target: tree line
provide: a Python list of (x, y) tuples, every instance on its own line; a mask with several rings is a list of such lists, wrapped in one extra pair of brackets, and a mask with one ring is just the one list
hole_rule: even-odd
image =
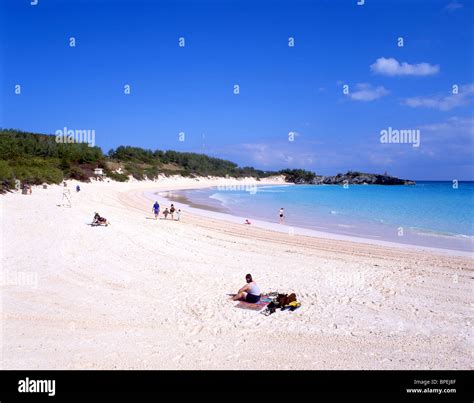
[(105, 155), (99, 146), (92, 147), (85, 143), (73, 142), (57, 142), (55, 136), (8, 129), (0, 129), (0, 180), (2, 191), (13, 188), (17, 181), (28, 184), (59, 183), (65, 179), (75, 179), (85, 181), (94, 176), (94, 168), (102, 168), (107, 177), (120, 181), (127, 181), (130, 175), (139, 180), (147, 178), (152, 179), (161, 174), (169, 175), (176, 174), (187, 176), (219, 176), (263, 178), (273, 175), (284, 174), (288, 181), (297, 183), (299, 177), (314, 177), (314, 173), (302, 170), (263, 171), (249, 166), (241, 168), (234, 162), (197, 153), (145, 149), (131, 146), (120, 146), (111, 150)]

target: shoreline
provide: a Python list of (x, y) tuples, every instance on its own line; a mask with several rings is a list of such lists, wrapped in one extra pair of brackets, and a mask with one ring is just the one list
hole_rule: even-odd
[[(287, 225), (260, 219), (252, 218), (252, 226), (271, 231), (290, 234), (290, 236), (299, 235), (325, 239), (330, 240), (337, 240), (357, 243), (370, 244), (392, 248), (409, 249), (472, 258), (474, 257), (473, 251), (462, 249), (454, 249), (447, 247), (440, 247), (414, 244), (378, 239), (369, 235), (363, 235), (359, 236), (351, 234), (346, 235), (340, 232), (333, 232), (316, 230), (308, 228)], [(151, 202), (154, 198), (158, 199), (162, 204), (165, 199), (168, 203), (173, 203), (179, 208), (204, 217), (243, 225), (244, 221), (248, 218), (237, 214), (232, 214), (220, 208), (193, 202), (183, 195), (164, 195), (164, 193), (171, 193), (172, 191), (201, 189), (207, 187), (188, 187), (184, 189), (157, 189), (155, 193), (148, 190), (144, 192), (144, 196)], [(421, 230), (423, 236), (433, 236), (439, 239), (445, 238), (450, 239), (456, 238), (455, 236), (425, 233)], [(260, 186), (266, 186), (265, 183)], [(286, 186), (285, 183), (280, 186)]]

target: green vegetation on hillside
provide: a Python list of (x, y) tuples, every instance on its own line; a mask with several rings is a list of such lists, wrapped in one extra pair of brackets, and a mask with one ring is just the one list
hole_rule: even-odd
[(277, 173), (284, 175), (287, 182), (296, 183), (311, 183), (311, 182), (316, 176), (315, 172), (308, 171), (301, 169), (285, 169), (280, 171)]
[(56, 143), (56, 136), (31, 133), (8, 129), (0, 131), (0, 181), (2, 190), (11, 189), (15, 184), (15, 180), (28, 184), (57, 183), (70, 178), (85, 181), (94, 176), (94, 168), (102, 168), (106, 176), (116, 181), (126, 181), (130, 175), (139, 180), (156, 177), (160, 174), (179, 174), (185, 176), (214, 176), (251, 177), (259, 178), (275, 174), (275, 172), (266, 172), (249, 167), (239, 167), (233, 162), (196, 153), (142, 149), (137, 147), (123, 146), (110, 150), (106, 157), (99, 147), (90, 147), (85, 143)]
[(0, 179), (2, 190), (12, 188), (15, 184), (15, 180), (19, 180), (23, 183), (33, 184), (50, 183), (59, 183), (65, 178), (73, 178), (84, 180), (91, 176), (93, 169), (104, 162), (104, 155), (99, 147), (90, 147), (84, 143), (57, 143), (54, 136), (22, 132), (15, 130), (0, 130)]

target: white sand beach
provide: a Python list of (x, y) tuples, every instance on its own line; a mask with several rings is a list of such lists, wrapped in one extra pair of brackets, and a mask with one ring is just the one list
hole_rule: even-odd
[[(63, 186), (35, 187), (31, 196), (12, 193), (1, 196), (1, 369), (473, 369), (472, 301), (474, 260), (470, 257), (434, 251), (284, 233), (219, 219), (184, 210), (181, 221), (154, 220), (146, 192), (218, 185), (221, 180), (170, 178), (157, 181), (120, 183), (110, 182), (81, 183), (81, 193), (74, 192), (75, 182), (67, 182), (72, 194), (72, 207), (59, 207)], [(295, 292), (303, 306), (294, 312), (279, 312), (267, 317), (255, 311), (238, 309), (228, 296), (242, 286), (246, 273), (251, 273), (263, 291)], [(89, 227), (95, 210), (111, 221), (108, 227)]]

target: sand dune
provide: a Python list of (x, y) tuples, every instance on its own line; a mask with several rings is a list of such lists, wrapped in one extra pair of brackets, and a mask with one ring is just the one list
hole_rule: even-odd
[[(1, 197), (2, 231), (1, 336), (3, 369), (467, 369), (472, 368), (472, 296), (473, 258), (433, 252), (287, 234), (201, 216), (184, 210), (182, 222), (152, 219), (150, 200), (143, 195), (146, 190), (209, 186), (221, 182), (210, 180), (170, 179), (151, 182), (81, 184), (82, 192), (73, 195), (73, 208), (58, 207), (63, 187), (35, 188), (32, 195), (9, 194)], [(268, 318), (256, 312), (238, 309), (226, 296), (242, 286), (246, 272), (251, 272), (263, 291), (296, 292), (303, 306), (295, 312), (278, 312)], [(88, 226), (95, 210), (112, 222), (110, 227), (93, 228)]]

